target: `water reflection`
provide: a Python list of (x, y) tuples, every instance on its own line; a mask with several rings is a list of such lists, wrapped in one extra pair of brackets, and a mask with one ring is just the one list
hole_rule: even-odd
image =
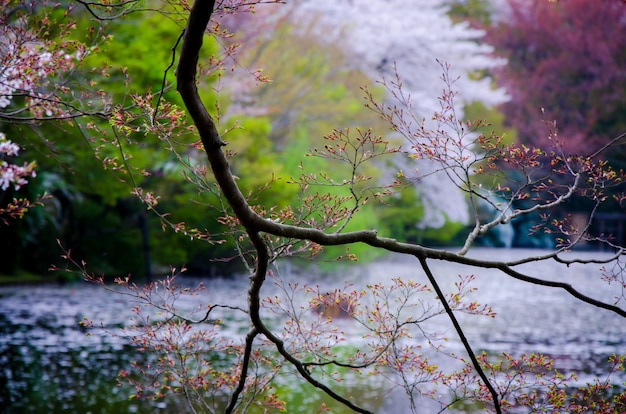
[[(459, 272), (465, 275), (475, 274), (476, 278), (473, 285), (478, 290), (471, 296), (481, 303), (489, 303), (497, 314), (496, 318), (476, 317), (463, 314), (458, 315), (470, 342), (478, 349), (494, 354), (506, 352), (516, 355), (524, 353), (543, 353), (555, 359), (555, 368), (564, 372), (577, 372), (582, 382), (590, 379), (588, 374), (595, 375), (606, 371), (608, 358), (612, 353), (626, 353), (626, 320), (612, 312), (583, 303), (563, 290), (533, 285), (513, 279), (495, 270), (475, 269), (467, 268), (460, 270), (458, 266), (443, 262), (432, 261), (432, 270), (442, 285), (450, 292)], [(518, 270), (543, 279), (568, 283), (581, 292), (608, 303), (614, 303), (616, 295), (621, 293), (617, 286), (608, 284), (600, 279), (599, 265), (573, 265), (566, 267), (552, 261), (522, 265)], [(368, 277), (372, 280), (382, 281), (381, 275), (393, 275), (401, 277), (421, 277), (410, 258), (399, 258), (393, 261), (377, 263), (369, 267)], [(478, 258), (510, 260), (539, 252), (531, 250), (501, 249), (503, 250), (479, 249), (472, 254)], [(458, 348), (458, 353), (462, 352), (461, 343), (456, 340), (450, 325), (451, 342), (449, 346)], [(609, 257), (603, 253), (575, 253), (580, 256)], [(618, 387), (626, 379), (616, 377)]]
[(89, 335), (78, 325), (85, 315), (99, 316), (110, 327), (123, 322), (129, 316), (128, 305), (119, 298), (91, 285), (76, 287), (64, 287), (50, 285), (33, 287), (8, 287), (0, 289), (0, 405), (3, 413), (152, 413), (163, 402), (129, 401), (130, 389), (117, 386), (115, 378), (122, 368), (127, 368), (132, 360), (140, 360), (143, 356), (138, 354), (124, 339), (103, 335)]
[[(95, 332), (89, 337), (78, 323), (86, 316), (112, 329), (131, 323), (130, 303), (123, 297), (88, 284), (78, 284), (73, 286), (17, 286), (0, 288), (0, 404), (3, 413), (129, 413), (181, 412), (180, 401), (140, 401), (127, 399), (133, 391), (126, 386), (118, 386), (115, 380), (117, 373), (145, 355), (137, 353), (127, 339)], [(626, 352), (626, 323), (621, 317), (579, 302), (564, 291), (530, 285), (513, 280), (497, 272), (473, 269), (460, 271), (458, 267), (446, 263), (432, 262), (433, 271), (445, 289), (450, 289), (459, 272), (476, 274), (474, 299), (492, 305), (498, 315), (495, 319), (459, 315), (470, 341), (476, 348), (492, 354), (542, 352), (555, 359), (555, 367), (564, 372), (576, 372), (582, 382), (605, 372), (609, 354)], [(343, 286), (345, 280), (360, 286), (376, 282), (387, 282), (392, 276), (426, 282), (414, 259), (393, 257), (343, 274), (341, 279), (294, 272), (285, 275), (285, 279), (321, 284), (325, 290)], [(566, 269), (555, 264), (542, 263), (524, 267), (532, 274), (554, 280), (566, 281), (587, 294), (611, 302), (616, 292), (600, 280), (596, 267), (572, 266)], [(189, 304), (224, 301), (233, 306), (244, 306), (247, 277), (232, 280), (204, 280), (207, 290)], [(382, 399), (375, 383), (366, 383), (357, 398), (367, 397), (369, 406), (381, 413), (391, 412), (399, 414), (404, 412), (401, 392)], [(224, 333), (240, 337), (247, 329), (246, 316), (224, 310), (214, 317), (225, 320)], [(449, 336), (448, 348), (462, 355), (464, 351), (444, 317), (432, 321), (432, 328)], [(483, 257), (498, 256), (504, 259), (529, 252), (515, 250), (479, 250), (476, 254)], [(310, 394), (298, 390), (293, 393), (292, 398), (311, 398)], [(615, 381), (618, 387), (626, 378), (616, 376)], [(273, 288), (270, 282), (265, 292), (269, 294)], [(192, 285), (199, 281), (195, 279), (186, 281)]]

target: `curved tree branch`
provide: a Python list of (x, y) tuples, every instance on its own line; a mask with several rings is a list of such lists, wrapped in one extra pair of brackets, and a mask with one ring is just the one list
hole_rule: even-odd
[[(186, 28), (183, 34), (177, 71), (177, 88), (198, 131), (214, 175), (225, 198), (247, 233), (257, 253), (256, 268), (251, 278), (248, 296), (249, 315), (253, 327), (247, 337), (246, 346), (250, 348), (256, 334), (262, 334), (275, 345), (277, 350), (284, 359), (291, 363), (306, 381), (356, 412), (367, 413), (368, 411), (355, 405), (317, 380), (309, 373), (305, 364), (289, 353), (282, 340), (273, 334), (264, 324), (260, 316), (260, 291), (265, 279), (271, 253), (261, 233), (309, 241), (322, 245), (335, 245), (362, 243), (391, 252), (413, 255), (418, 258), (445, 307), (446, 301), (426, 263), (427, 259), (443, 260), (475, 267), (497, 269), (514, 278), (533, 284), (563, 289), (581, 301), (613, 312), (626, 318), (626, 310), (594, 299), (579, 292), (569, 284), (544, 280), (525, 275), (513, 269), (517, 263), (512, 263), (474, 259), (459, 254), (401, 242), (390, 238), (379, 237), (374, 229), (343, 233), (327, 233), (319, 229), (298, 227), (279, 223), (263, 218), (253, 211), (238, 186), (230, 169), (228, 160), (222, 148), (225, 144), (222, 140), (212, 116), (208, 112), (199, 95), (197, 87), (197, 64), (205, 33), (215, 6), (215, 0), (195, 0), (190, 12)], [(474, 366), (492, 395), (496, 411), (500, 412), (499, 398), (481, 368), (451, 310), (446, 309), (469, 354)], [(233, 408), (246, 380), (246, 366), (241, 373), (239, 385), (231, 398), (229, 408)], [(537, 257), (538, 260), (559, 258), (555, 256)]]
[[(285, 349), (283, 341), (272, 333), (264, 324), (260, 317), (260, 290), (264, 282), (270, 257), (268, 248), (259, 233), (259, 227), (266, 221), (251, 210), (245, 198), (239, 189), (230, 170), (228, 161), (221, 147), (225, 145), (221, 138), (213, 120), (203, 104), (196, 88), (196, 71), (199, 53), (205, 30), (210, 20), (215, 1), (196, 0), (192, 7), (183, 38), (177, 72), (178, 90), (198, 130), (215, 177), (221, 188), (225, 197), (245, 228), (257, 252), (256, 269), (251, 279), (248, 297), (248, 301), (251, 321), (255, 329), (248, 336), (247, 345), (251, 344), (251, 338), (256, 335), (256, 330), (268, 338), (276, 347), (281, 356), (291, 363), (308, 383), (320, 389), (334, 399), (359, 413), (371, 413), (354, 404), (311, 376), (302, 362), (293, 356)], [(242, 369), (239, 385), (228, 406), (235, 407), (237, 395), (245, 380), (245, 373)]]
[(245, 347), (243, 357), (241, 370), (238, 384), (235, 390), (232, 394), (229, 401), (228, 405), (225, 410), (225, 414), (229, 414), (233, 412), (236, 406), (239, 396), (244, 390), (245, 384), (247, 377), (249, 364), (252, 353), (252, 347), (254, 340), (258, 334), (258, 330), (256, 328), (252, 328), (246, 336)]

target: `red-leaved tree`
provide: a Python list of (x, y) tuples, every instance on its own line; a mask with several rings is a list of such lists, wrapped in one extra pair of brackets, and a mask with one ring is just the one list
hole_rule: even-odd
[(504, 13), (488, 32), (488, 40), (508, 60), (508, 64), (496, 69), (498, 84), (506, 89), (511, 100), (502, 106), (507, 120), (518, 131), (520, 141), (528, 145), (541, 146), (551, 145), (544, 123), (556, 121), (559, 142), (566, 152), (579, 153), (590, 153), (624, 131), (625, 125), (623, 114), (626, 109), (623, 96), (626, 85), (626, 38), (615, 34), (626, 30), (626, 6), (622, 0), (595, 1), (571, 0), (552, 2), (541, 0), (509, 0)]

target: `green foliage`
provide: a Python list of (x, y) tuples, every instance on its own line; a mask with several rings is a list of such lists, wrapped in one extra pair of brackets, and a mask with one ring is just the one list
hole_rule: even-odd
[[(184, 23), (159, 13), (148, 13), (146, 14), (133, 14), (122, 19), (113, 20), (107, 27), (108, 38), (100, 47), (97, 53), (92, 53), (85, 61), (85, 70), (94, 71), (106, 68), (106, 77), (99, 77), (98, 82), (107, 93), (114, 98), (114, 102), (122, 102), (126, 105), (130, 103), (128, 98), (132, 94), (142, 94), (148, 91), (156, 94), (160, 91), (165, 74), (166, 76), (166, 88), (163, 99), (178, 105), (182, 104), (180, 97), (172, 86), (176, 80), (171, 66), (173, 49), (184, 27)], [(207, 38), (207, 53), (215, 52), (217, 46), (214, 40)], [(89, 24), (87, 18), (82, 24)]]
[(439, 228), (424, 228), (420, 233), (420, 243), (427, 243), (436, 246), (443, 246), (458, 245), (464, 241), (465, 234), (461, 231), (465, 229), (465, 225), (462, 223), (446, 220), (443, 226)]
[(491, 25), (492, 15), (491, 9), (495, 6), (488, 0), (453, 0), (451, 2), (449, 14), (453, 19), (461, 21), (468, 21), (481, 24), (481, 25), (486, 26)]
[[(130, 272), (138, 276), (145, 273), (139, 217), (144, 208), (131, 194), (132, 188), (140, 185), (171, 200), (167, 205), (178, 221), (217, 223), (202, 216), (207, 207), (193, 202), (199, 189), (185, 181), (176, 152), (183, 152), (193, 137), (180, 128), (176, 131), (178, 142), (170, 141), (170, 151), (164, 150), (164, 143), (156, 133), (145, 128), (153, 114), (147, 102), (135, 99), (134, 94), (154, 93), (151, 103), (155, 105), (164, 74), (172, 58), (171, 49), (176, 43), (182, 28), (176, 20), (159, 13), (136, 13), (110, 22), (105, 29), (112, 34), (104, 43), (94, 43), (82, 65), (74, 74), (73, 83), (101, 88), (111, 101), (122, 104), (126, 109), (121, 114), (133, 129), (102, 120), (42, 123), (35, 128), (18, 124), (7, 125), (3, 130), (24, 147), (23, 158), (37, 161), (39, 176), (21, 191), (46, 192), (52, 196), (43, 208), (37, 209), (22, 223), (10, 232), (17, 232), (23, 250), (30, 253), (17, 265), (39, 272), (46, 272), (51, 263), (59, 263), (58, 238), (66, 248), (73, 248), (77, 256), (85, 260), (97, 271), (124, 275)], [(194, 259), (206, 245), (196, 243), (190, 248), (189, 238), (172, 232), (163, 232), (157, 219), (148, 219), (151, 246), (158, 265), (179, 265)], [(95, 42), (93, 21), (88, 13), (74, 15), (78, 29), (73, 35), (77, 39)], [(171, 86), (175, 76), (170, 68), (161, 107), (167, 102), (180, 103), (180, 98)], [(207, 78), (203, 86), (209, 96), (214, 95), (208, 84), (213, 78)], [(144, 179), (144, 171), (158, 177), (154, 179)]]
[[(228, 143), (226, 149), (232, 153), (231, 164), (232, 171), (238, 178), (238, 183), (243, 193), (253, 195), (252, 204), (260, 204), (266, 206), (275, 206), (280, 209), (296, 200), (296, 187), (286, 184), (289, 175), (284, 158), (275, 147), (274, 143), (270, 140), (271, 122), (267, 117), (245, 117), (237, 120), (236, 125), (230, 126), (229, 132), (223, 136)], [(273, 177), (271, 184), (267, 181)]]
[(513, 128), (506, 125), (505, 116), (499, 108), (495, 107), (488, 108), (480, 102), (472, 102), (464, 107), (465, 118), (470, 121), (484, 120), (488, 121), (488, 124), (477, 131), (482, 134), (488, 136), (492, 133), (498, 134), (502, 139), (504, 144), (514, 144), (517, 140), (517, 131)]
[[(296, 412), (319, 413), (327, 412), (341, 414), (348, 414), (354, 412), (325, 394), (314, 393), (316, 398), (312, 398), (311, 385), (304, 382), (299, 378), (297, 373), (285, 373), (272, 384), (276, 397), (285, 402), (285, 412)], [(375, 411), (381, 408), (383, 400), (378, 397), (382, 394), (381, 385), (373, 376), (367, 376), (360, 372), (343, 367), (331, 365), (316, 369), (318, 376), (325, 378), (341, 378), (341, 381), (333, 381), (333, 389), (359, 405)], [(349, 357), (359, 350), (355, 346), (344, 345), (335, 347), (332, 352), (340, 359)]]
[(423, 207), (420, 205), (418, 193), (413, 186), (408, 186), (393, 196), (386, 199), (384, 204), (376, 206), (376, 214), (382, 222), (386, 224), (389, 233), (389, 237), (406, 240), (415, 243), (423, 241), (424, 234), (424, 230), (417, 227), (417, 223), (423, 218), (424, 214)]
[[(228, 236), (229, 227), (219, 221), (224, 217), (223, 204), (211, 176), (193, 169), (204, 164), (205, 154), (188, 146), (197, 138), (185, 128), (186, 114), (176, 111), (182, 102), (173, 87), (172, 48), (176, 45), (183, 26), (174, 14), (134, 13), (106, 24), (106, 33), (95, 30), (89, 13), (78, 13), (75, 39), (87, 39), (92, 48), (72, 82), (102, 89), (111, 101), (119, 104), (109, 120), (44, 123), (35, 130), (14, 125), (6, 129), (30, 148), (23, 158), (37, 160), (41, 177), (33, 183), (32, 189), (48, 191), (54, 199), (17, 230), (30, 251), (49, 252), (40, 258), (39, 270), (44, 271), (57, 255), (57, 238), (67, 247), (80, 246), (75, 252), (100, 271), (143, 274), (142, 239), (138, 220), (145, 206), (133, 201), (132, 188), (140, 187), (161, 200), (155, 210), (161, 217), (148, 213), (150, 247), (156, 266), (187, 264), (192, 272), (205, 272), (212, 267), (211, 259), (236, 257), (235, 244), (238, 234)], [(349, 165), (316, 157), (303, 157), (308, 151), (325, 146), (324, 136), (339, 127), (367, 125), (385, 132), (382, 120), (363, 106), (363, 86), (376, 95), (383, 93), (364, 74), (348, 68), (339, 47), (322, 43), (311, 33), (281, 23), (273, 37), (255, 37), (259, 42), (238, 56), (238, 63), (246, 67), (261, 66), (274, 82), (243, 88), (254, 113), (248, 113), (235, 94), (225, 98), (234, 105), (222, 104), (220, 123), (231, 159), (231, 167), (243, 192), (258, 210), (268, 213), (289, 207), (297, 211), (303, 198), (316, 193), (347, 198), (342, 207), (349, 210), (356, 207), (350, 191), (366, 194), (369, 186), (376, 186), (389, 167), (382, 161), (363, 165), (359, 172), (369, 178), (369, 182), (356, 182), (352, 189), (346, 185), (313, 184), (304, 192), (289, 181), (305, 172), (321, 173), (338, 182), (354, 174)], [(408, 190), (382, 206), (373, 201), (360, 205), (343, 230), (371, 228), (393, 237), (423, 240), (424, 236), (416, 226), (423, 213), (415, 190)], [(221, 71), (218, 66), (201, 79), (199, 86), (208, 103), (217, 99), (212, 83)], [(207, 64), (207, 56), (217, 51), (218, 43), (208, 38), (201, 64)], [(332, 259), (347, 254), (344, 248), (328, 247), (324, 259)], [(452, 236), (447, 228), (428, 235), (444, 244)], [(191, 235), (212, 234), (217, 238), (208, 244), (191, 240)], [(358, 257), (372, 257), (364, 245), (355, 245), (350, 252)], [(153, 122), (157, 101), (162, 121)], [(163, 97), (158, 97), (165, 73), (166, 81)]]
[[(258, 126), (264, 122), (271, 128), (258, 135), (249, 131), (250, 120), (244, 116), (243, 129), (233, 131), (226, 136), (230, 147), (235, 148), (238, 156), (253, 156), (258, 151), (268, 152), (267, 159), (255, 160), (254, 170), (244, 169), (245, 162), (233, 157), (233, 170), (241, 180), (250, 179), (249, 173), (263, 172), (270, 160), (276, 163), (265, 175), (283, 179), (273, 182), (267, 193), (279, 195), (276, 199), (270, 198), (273, 203), (264, 206), (290, 206), (295, 212), (302, 208), (302, 201), (306, 196), (352, 197), (350, 187), (342, 182), (354, 174), (349, 164), (304, 154), (315, 154), (315, 149), (322, 150), (327, 143), (324, 137), (340, 127), (372, 126), (374, 130), (387, 131), (381, 120), (364, 106), (362, 86), (376, 95), (383, 93), (365, 75), (349, 68), (338, 46), (325, 44), (305, 28), (296, 29), (285, 23), (280, 23), (273, 37), (257, 37), (258, 41), (240, 54), (239, 61), (247, 68), (259, 66), (272, 81), (248, 90), (245, 100), (233, 93), (234, 106), (245, 114), (249, 106), (263, 114), (256, 116)], [(381, 216), (373, 197), (370, 202), (361, 206), (344, 229), (345, 231), (367, 228), (380, 230), (382, 234), (389, 234), (387, 227), (393, 227), (398, 216)], [(368, 187), (377, 186), (385, 170), (389, 168), (383, 160), (362, 165), (358, 173), (368, 177), (368, 181), (355, 184), (354, 189), (357, 193), (366, 192)], [(299, 181), (300, 176), (313, 174), (316, 178), (304, 190), (293, 184), (285, 186), (283, 180)], [(323, 258), (332, 260), (347, 253), (344, 247), (326, 247)], [(365, 245), (351, 246), (350, 253), (362, 258), (373, 258)], [(244, 84), (251, 74), (245, 70), (241, 78), (233, 82)], [(354, 199), (341, 204), (346, 209), (355, 208)], [(256, 147), (252, 155), (248, 155), (252, 138)], [(261, 134), (266, 134), (272, 141), (267, 141)], [(241, 188), (250, 188), (240, 181)]]

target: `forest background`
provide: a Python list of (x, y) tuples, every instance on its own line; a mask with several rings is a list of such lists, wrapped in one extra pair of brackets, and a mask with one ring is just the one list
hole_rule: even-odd
[[(431, 0), (417, 13), (393, 6), (371, 11), (357, 3), (297, 2), (279, 12), (259, 10), (267, 18), (227, 17), (221, 24), (240, 35), (240, 45), (211, 43), (214, 50), (237, 46), (237, 56), (201, 83), (208, 100), (219, 102), (220, 125), (236, 157), (232, 166), (242, 188), (256, 197), (259, 205), (298, 208), (297, 189), (288, 179), (319, 167), (314, 157), (307, 157), (304, 168), (299, 156), (323, 144), (323, 136), (335, 128), (369, 126), (382, 135), (395, 135), (364, 103), (362, 87), (383, 99), (388, 91), (376, 81), (399, 74), (416, 103), (416, 112), (426, 117), (436, 108), (444, 85), (440, 79), (444, 68), (435, 59), (448, 63), (460, 95), (455, 109), (467, 119), (485, 118), (492, 123), (478, 132), (502, 131), (506, 140), (532, 146), (557, 147), (547, 129), (555, 120), (564, 152), (590, 153), (624, 131), (626, 38), (614, 35), (616, 26), (623, 25), (625, 10), (621, 2), (589, 2), (573, 0), (556, 3), (537, 1)], [(167, 17), (167, 6), (151, 3), (152, 7), (165, 7), (163, 14), (132, 13), (94, 29), (93, 16), (85, 7), (69, 7), (67, 15), (57, 9), (51, 16), (65, 22), (70, 14), (75, 26), (41, 36), (53, 51), (70, 39), (86, 41), (87, 48), (76, 50), (71, 67), (46, 72), (41, 84), (61, 83), (75, 100), (80, 93), (105, 91), (102, 108), (115, 101), (137, 128), (124, 130), (113, 117), (96, 116), (96, 121), (79, 117), (31, 116), (22, 111), (26, 102), (14, 88), (3, 89), (0, 123), (3, 141), (18, 144), (19, 154), (3, 154), (3, 163), (26, 167), (27, 185), (6, 184), (0, 192), (0, 206), (6, 210), (14, 199), (41, 200), (18, 219), (7, 218), (0, 228), (0, 273), (25, 280), (33, 274), (49, 274), (48, 269), (61, 261), (59, 243), (98, 272), (142, 276), (169, 265), (186, 265), (191, 274), (230, 273), (238, 265), (235, 239), (227, 237), (228, 223), (220, 222), (220, 196), (214, 191), (200, 191), (185, 173), (185, 166), (201, 157), (186, 146), (194, 140), (192, 131), (169, 142), (170, 152), (157, 150), (164, 143), (141, 124), (151, 116), (149, 98), (181, 106), (180, 96), (171, 88), (175, 75), (169, 67), (182, 22)], [(430, 245), (453, 245), (461, 242), (470, 225), (464, 197), (422, 165), (419, 178), (403, 177), (409, 189), (381, 203), (367, 203), (350, 227), (378, 228), (381, 234)], [(493, 246), (553, 247), (554, 236), (528, 233), (542, 219), (537, 215), (513, 222), (505, 232), (483, 236), (477, 243)], [(167, 217), (149, 212), (132, 191), (139, 186), (158, 197)], [(1, 78), (4, 86), (25, 70), (5, 52)], [(366, 172), (382, 181), (399, 166), (382, 164)], [(608, 160), (617, 170), (624, 166), (623, 150), (610, 151)], [(619, 223), (623, 208), (618, 202), (601, 207)], [(4, 0), (4, 27), (10, 27), (14, 2)], [(579, 199), (563, 207), (563, 212), (592, 209)], [(275, 177), (271, 191), (258, 191), (267, 172)], [(193, 238), (215, 238), (215, 243), (193, 243)], [(330, 247), (325, 254), (330, 259), (343, 253)], [(132, 158), (133, 172), (123, 168), (123, 160)], [(337, 177), (344, 177), (348, 167), (337, 165)], [(8, 51), (10, 36), (5, 33), (1, 46)], [(25, 23), (36, 31), (36, 17)]]

